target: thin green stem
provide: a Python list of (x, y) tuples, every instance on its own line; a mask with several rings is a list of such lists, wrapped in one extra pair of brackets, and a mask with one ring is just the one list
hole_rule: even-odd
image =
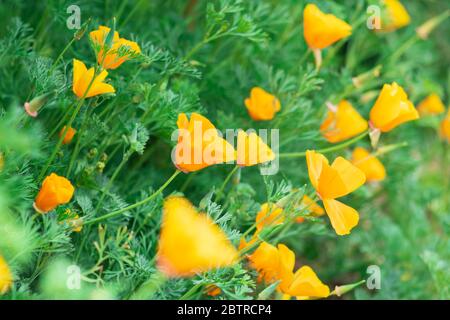
[(228, 183), (229, 181), (237, 170), (241, 167), (237, 165), (230, 171), (230, 172), (225, 179), (221, 186), (216, 193), (217, 197), (216, 196), (216, 200), (219, 200), (222, 196), (223, 191)]
[(71, 40), (62, 51), (52, 65), (48, 72), (49, 75), (51, 75), (56, 67), (58, 63), (63, 57), (65, 53), (71, 46), (75, 41), (76, 39), (74, 36)]

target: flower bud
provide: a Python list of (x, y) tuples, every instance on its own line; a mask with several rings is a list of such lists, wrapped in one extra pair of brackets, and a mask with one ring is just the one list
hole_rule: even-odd
[(25, 102), (24, 106), (26, 113), (32, 117), (37, 117), (38, 113), (38, 112), (47, 102), (50, 98), (52, 98), (55, 93), (56, 92), (52, 91), (45, 94), (36, 97), (30, 102)]
[(416, 29), (416, 34), (417, 32), (418, 37), (424, 40), (428, 38), (429, 34), (441, 23), (450, 15), (450, 11), (448, 10), (443, 13), (428, 20)]

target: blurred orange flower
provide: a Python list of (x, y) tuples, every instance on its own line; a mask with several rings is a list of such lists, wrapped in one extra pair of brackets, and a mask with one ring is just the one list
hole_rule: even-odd
[(229, 266), (235, 263), (238, 256), (237, 252), (221, 229), (205, 214), (199, 214), (193, 206), (187, 199), (177, 196), (171, 196), (165, 200), (163, 210), (163, 220), (162, 224), (157, 257), (158, 268), (165, 274), (170, 277), (185, 277), (190, 276), (216, 268)]
[(338, 105), (335, 110), (329, 110), (327, 117), (320, 127), (320, 131), (326, 140), (331, 143), (335, 143), (343, 141), (355, 136), (367, 130), (368, 126), (367, 122), (353, 107), (347, 100), (342, 100)]
[(330, 166), (328, 161), (325, 156), (314, 151), (308, 150), (306, 155), (309, 177), (312, 184), (323, 203), (327, 214), (330, 219), (332, 225), (338, 235), (345, 235), (350, 233), (351, 229), (357, 225), (359, 220), (359, 215), (356, 210), (334, 199), (342, 197), (352, 192), (364, 184), (366, 179), (364, 174), (361, 170), (345, 159), (341, 157), (336, 158)]
[(256, 133), (252, 132), (248, 134), (244, 130), (239, 130), (238, 134), (237, 147), (237, 165), (242, 166), (251, 166), (271, 161), (275, 159), (275, 153), (271, 149)]
[(352, 163), (364, 172), (367, 181), (370, 182), (380, 181), (384, 180), (386, 176), (386, 172), (385, 168), (381, 162), (374, 156), (370, 154), (367, 150), (361, 147), (357, 147), (353, 152), (352, 157)]
[[(115, 91), (114, 87), (107, 83), (103, 82), (107, 76), (108, 72), (104, 70), (98, 75), (96, 77), (92, 83), (92, 80), (95, 73), (94, 68), (87, 69), (84, 63), (81, 61), (74, 59), (73, 62), (73, 92), (78, 98), (82, 98), (84, 95), (86, 99), (87, 98), (107, 93), (114, 93)], [(89, 89), (87, 93), (86, 92), (89, 86)]]
[(411, 19), (408, 13), (405, 8), (400, 1), (396, 0), (383, 0), (386, 10), (386, 19), (381, 20), (381, 27), (383, 31), (393, 31), (400, 28), (404, 27), (410, 24)]
[(245, 105), (251, 118), (256, 121), (267, 120), (272, 120), (277, 112), (280, 111), (281, 107), (280, 101), (273, 95), (267, 92), (263, 89), (259, 87), (255, 87), (251, 89), (250, 98), (245, 98)]
[[(62, 142), (64, 144), (70, 144), (77, 131), (71, 127), (70, 126), (67, 130), (67, 131)], [(66, 129), (66, 126), (64, 126), (60, 132), (59, 135), (59, 137), (62, 137)]]
[(111, 29), (107, 27), (103, 26), (99, 26), (98, 30), (90, 32), (90, 37), (95, 46), (98, 46), (97, 60), (99, 65), (100, 65), (105, 69), (115, 69), (119, 67), (124, 62), (131, 59), (141, 52), (139, 45), (135, 42), (120, 38), (118, 32), (114, 32), (113, 41), (110, 49), (105, 49), (105, 41)]
[(70, 181), (64, 177), (59, 176), (54, 173), (52, 173), (43, 180), (42, 186), (35, 200), (34, 204), (34, 208), (40, 213), (46, 213), (53, 210), (58, 206), (70, 202), (73, 196), (75, 190)]
[(442, 121), (440, 127), (440, 134), (441, 138), (445, 140), (450, 143), (450, 109), (449, 109), (446, 116)]
[(206, 287), (206, 294), (209, 296), (214, 297), (220, 295), (222, 292), (220, 288), (215, 285), (210, 285)]
[(417, 109), (420, 115), (436, 115), (445, 112), (445, 107), (439, 96), (436, 94), (432, 94), (428, 96), (418, 105)]
[(178, 142), (175, 151), (174, 163), (177, 168), (184, 172), (191, 172), (200, 170), (211, 165), (232, 161), (236, 159), (236, 153), (233, 147), (224, 139), (220, 137), (215, 127), (208, 119), (197, 113), (192, 113), (190, 119), (182, 112), (178, 117), (177, 125), (179, 129)]
[(383, 132), (388, 132), (401, 124), (413, 120), (418, 119), (419, 115), (412, 102), (408, 100), (407, 95), (401, 86), (394, 82), (391, 85), (387, 84), (384, 85), (375, 103), (370, 112), (370, 122), (373, 127)]
[(13, 277), (8, 265), (3, 257), (0, 254), (0, 295), (5, 294), (11, 287), (13, 283)]

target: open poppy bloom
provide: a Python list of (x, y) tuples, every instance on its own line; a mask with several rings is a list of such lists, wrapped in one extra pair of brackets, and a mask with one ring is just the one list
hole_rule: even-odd
[(255, 132), (251, 132), (248, 134), (242, 130), (238, 130), (237, 149), (237, 165), (242, 166), (251, 166), (264, 163), (271, 161), (275, 159), (275, 153), (271, 149)]
[(197, 113), (192, 113), (190, 119), (182, 112), (178, 117), (177, 126), (178, 124), (178, 142), (174, 151), (175, 155), (173, 157), (175, 166), (180, 170), (184, 172), (191, 172), (200, 170), (211, 165), (232, 161), (236, 159), (236, 153), (233, 147), (226, 140), (219, 136), (217, 130), (214, 126), (208, 119)]
[(374, 129), (378, 129), (382, 132), (386, 132), (390, 131), (401, 124), (413, 120), (418, 119), (419, 115), (412, 102), (408, 99), (407, 95), (401, 86), (394, 82), (391, 84), (385, 84), (382, 89), (375, 103), (370, 112), (370, 124)]
[[(77, 131), (71, 127), (69, 127), (63, 139), (62, 143), (65, 144), (70, 144), (70, 143), (75, 135)], [(62, 136), (66, 130), (66, 126), (64, 126), (60, 132), (59, 135), (59, 137), (63, 137)]]
[(73, 196), (75, 190), (70, 181), (63, 177), (59, 176), (54, 173), (52, 173), (43, 180), (42, 186), (35, 200), (34, 204), (34, 208), (40, 213), (46, 213), (53, 210), (58, 206), (70, 202)]
[(264, 203), (261, 207), (261, 210), (257, 213), (256, 220), (256, 227), (257, 231), (262, 230), (264, 226), (273, 226), (282, 224), (284, 221), (283, 209), (275, 204)]
[(295, 296), (303, 299), (308, 298), (321, 298), (328, 297), (330, 293), (328, 286), (324, 285), (309, 266), (303, 266), (294, 273), (295, 260), (295, 256), (294, 252), (284, 245), (280, 244), (276, 247), (263, 241), (255, 251), (249, 258), (252, 267), (256, 269), (259, 275), (258, 280), (260, 281), (264, 280), (268, 284), (276, 281), (280, 281), (277, 290), (288, 296)]
[(309, 177), (312, 184), (323, 203), (327, 214), (330, 219), (332, 225), (338, 235), (345, 235), (350, 233), (351, 229), (357, 225), (359, 220), (359, 215), (356, 210), (334, 199), (342, 197), (352, 192), (364, 184), (366, 179), (364, 172), (345, 159), (341, 157), (336, 158), (330, 166), (328, 161), (325, 156), (314, 151), (308, 150), (306, 155)]
[(272, 120), (277, 112), (280, 111), (281, 107), (280, 101), (273, 95), (267, 92), (263, 89), (259, 87), (255, 87), (251, 89), (250, 98), (245, 98), (245, 105), (251, 118), (256, 121), (267, 120)]
[(446, 116), (442, 121), (440, 127), (440, 134), (441, 138), (445, 140), (450, 143), (450, 108)]
[(382, 19), (381, 24), (382, 31), (393, 31), (406, 26), (410, 24), (411, 19), (408, 13), (405, 8), (399, 0), (383, 0), (385, 7), (386, 11), (386, 15), (385, 19)]
[(140, 47), (136, 42), (130, 41), (120, 37), (117, 31), (114, 32), (111, 48), (105, 48), (105, 41), (111, 29), (107, 27), (103, 26), (99, 26), (98, 30), (90, 32), (90, 37), (94, 45), (98, 46), (97, 61), (104, 69), (115, 69), (119, 67), (124, 62), (133, 58), (138, 55), (141, 51)]
[(157, 265), (161, 272), (170, 277), (186, 277), (217, 268), (229, 266), (235, 263), (238, 256), (237, 252), (221, 229), (205, 214), (199, 214), (193, 206), (187, 199), (177, 196), (172, 196), (165, 200), (163, 208), (163, 219), (157, 256)]
[(353, 107), (347, 100), (342, 100), (337, 106), (335, 110), (332, 109), (328, 111), (327, 117), (320, 127), (320, 131), (326, 140), (331, 143), (335, 143), (343, 141), (353, 137), (367, 130), (368, 126), (367, 122)]
[(352, 163), (364, 172), (367, 181), (370, 182), (381, 181), (385, 179), (386, 175), (386, 171), (383, 164), (374, 156), (370, 154), (367, 150), (361, 147), (357, 147), (353, 152), (352, 157)]
[(352, 27), (344, 21), (331, 14), (324, 14), (315, 4), (307, 4), (303, 13), (303, 19), (304, 37), (307, 44), (313, 51), (316, 59), (316, 66), (320, 68), (321, 62), (321, 50), (352, 34)]
[(417, 109), (420, 115), (436, 115), (445, 112), (445, 107), (439, 96), (436, 94), (432, 94), (428, 96), (418, 105)]
[[(325, 213), (324, 209), (319, 205), (312, 199), (306, 195), (304, 195), (302, 199), (300, 204), (302, 208), (309, 212), (312, 216), (317, 217), (324, 215)], [(296, 217), (296, 222), (300, 223), (304, 222), (305, 219), (302, 217)]]
[(6, 293), (11, 287), (13, 283), (13, 277), (8, 265), (3, 257), (0, 254), (0, 295)]
[[(108, 74), (106, 70), (101, 71), (100, 75), (97, 75), (91, 85), (95, 72), (93, 67), (88, 70), (83, 62), (75, 59), (73, 61), (73, 91), (75, 95), (79, 98), (83, 97), (87, 98), (107, 93), (114, 93), (115, 91), (114, 87), (104, 82)], [(87, 93), (86, 92), (89, 86), (89, 89)]]

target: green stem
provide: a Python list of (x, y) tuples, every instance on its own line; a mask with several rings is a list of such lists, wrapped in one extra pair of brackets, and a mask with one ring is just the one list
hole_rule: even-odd
[(58, 63), (62, 58), (65, 53), (75, 41), (76, 39), (74, 36), (69, 43), (66, 46), (63, 50), (59, 55), (52, 65), (48, 73), (50, 75), (52, 74)]
[(176, 170), (172, 176), (155, 192), (151, 195), (145, 199), (134, 204), (118, 210), (112, 212), (91, 220), (84, 222), (83, 225), (88, 225), (100, 222), (101, 221), (117, 216), (125, 212), (133, 209), (143, 205), (149, 202), (155, 198), (158, 195), (172, 182), (181, 171), (177, 170)]
[(200, 288), (203, 286), (203, 283), (199, 283), (195, 285), (188, 291), (182, 296), (178, 299), (181, 300), (189, 300), (198, 290)]
[(241, 167), (239, 166), (237, 164), (227, 176), (219, 189), (216, 194), (217, 196), (216, 200), (219, 200), (222, 196), (223, 191), (228, 183), (229, 181), (237, 170)]
[[(321, 153), (327, 153), (337, 151), (342, 149), (355, 143), (368, 135), (369, 131), (365, 131), (365, 132), (356, 137), (346, 141), (340, 144), (330, 147), (318, 150), (315, 150), (316, 152)], [(281, 158), (298, 158), (305, 157), (306, 155), (306, 150), (305, 152), (285, 153), (280, 153), (278, 156)]]

